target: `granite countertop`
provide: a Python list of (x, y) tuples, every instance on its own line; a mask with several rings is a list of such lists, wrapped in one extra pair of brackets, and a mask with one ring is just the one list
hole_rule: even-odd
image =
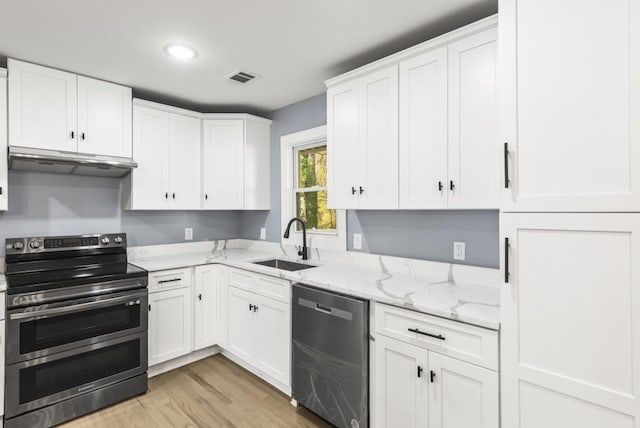
[(500, 326), (500, 306), (499, 272), (495, 269), (481, 268), (351, 252), (321, 252), (316, 250), (312, 255), (312, 260), (305, 262), (317, 267), (291, 272), (251, 263), (276, 257), (301, 262), (296, 258), (288, 256), (289, 251), (280, 246), (255, 248), (228, 248), (225, 241), (215, 241), (210, 248), (192, 247), (185, 246), (182, 251), (174, 249), (163, 255), (161, 251), (148, 251), (149, 247), (131, 248), (129, 254), (129, 261), (151, 272), (170, 269), (217, 263), (306, 284), (383, 303), (394, 305), (491, 329), (498, 330)]

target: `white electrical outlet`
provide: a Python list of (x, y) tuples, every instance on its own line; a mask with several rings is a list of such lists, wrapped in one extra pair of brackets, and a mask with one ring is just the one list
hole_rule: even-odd
[(353, 245), (354, 249), (358, 250), (362, 250), (362, 235), (358, 233), (354, 233), (353, 236)]
[(465, 259), (465, 242), (458, 242), (454, 241), (453, 246), (453, 256), (454, 260), (460, 260), (464, 261)]
[(185, 228), (185, 240), (193, 240), (193, 228)]
[(262, 240), (266, 240), (266, 229), (267, 228), (263, 227), (261, 228), (260, 229), (260, 239)]

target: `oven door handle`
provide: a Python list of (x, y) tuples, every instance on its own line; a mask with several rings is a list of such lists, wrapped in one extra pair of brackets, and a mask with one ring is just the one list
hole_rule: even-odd
[(110, 306), (122, 302), (129, 306), (140, 305), (141, 301), (139, 297), (125, 296), (121, 297), (70, 305), (54, 308), (15, 313), (10, 315), (10, 320), (19, 320), (29, 318), (44, 317), (44, 316), (64, 314), (85, 311), (83, 310)]

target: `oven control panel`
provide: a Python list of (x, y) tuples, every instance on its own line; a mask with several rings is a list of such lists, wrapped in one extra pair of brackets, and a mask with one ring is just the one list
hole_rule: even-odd
[(42, 237), (20, 238), (14, 238), (6, 239), (5, 246), (6, 254), (21, 254), (60, 251), (77, 250), (104, 248), (126, 248), (127, 244), (126, 233), (119, 233), (117, 234), (85, 235), (69, 236)]

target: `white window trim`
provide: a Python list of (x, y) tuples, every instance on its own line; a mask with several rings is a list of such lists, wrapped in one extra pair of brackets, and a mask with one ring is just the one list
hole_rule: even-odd
[[(294, 160), (293, 153), (296, 148), (326, 141), (327, 137), (327, 126), (318, 127), (283, 136), (281, 138), (281, 232), (285, 231), (288, 221), (295, 215), (294, 174)], [(307, 246), (314, 248), (341, 250), (346, 250), (346, 210), (336, 210), (337, 232), (307, 231)], [(291, 233), (289, 238), (280, 238), (283, 245), (302, 245), (302, 233), (297, 231)]]

